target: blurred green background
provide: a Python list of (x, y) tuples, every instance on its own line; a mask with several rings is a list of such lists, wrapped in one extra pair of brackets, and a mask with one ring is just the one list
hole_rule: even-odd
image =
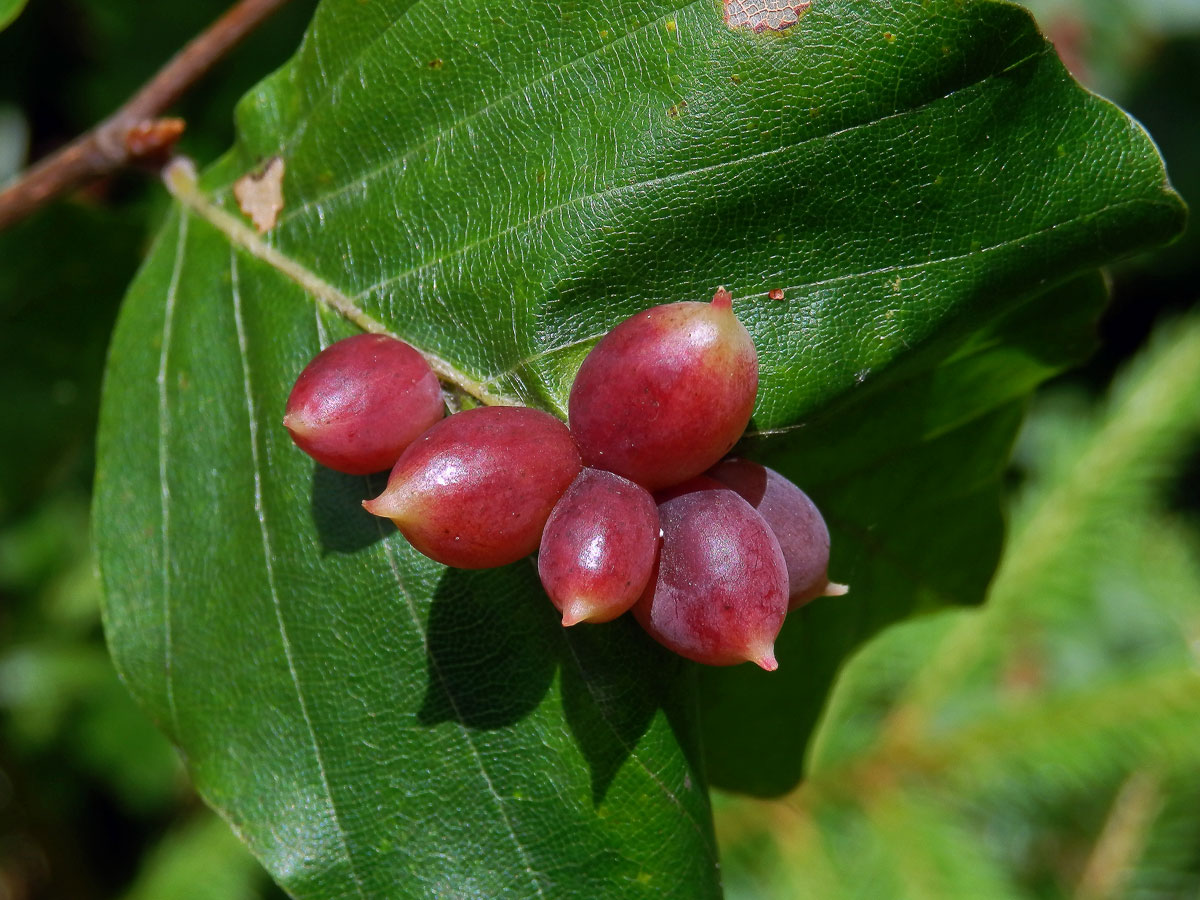
[[(820, 758), (813, 785), (775, 803), (720, 796), (716, 804), (729, 897), (1199, 897), (1200, 893), (1200, 768), (1188, 747), (1200, 747), (1200, 723), (1170, 677), (1200, 666), (1200, 395), (1189, 359), (1200, 358), (1200, 238), (1195, 227), (1173, 247), (1113, 268), (1111, 306), (1100, 325), (1101, 347), (1087, 367), (1047, 386), (1035, 404), (1012, 467), (1013, 546), (987, 610), (904, 625), (856, 658), (846, 692), (868, 683), (890, 704), (934, 715), (966, 703), (978, 727), (940, 756), (906, 752), (902, 741), (873, 765), (863, 791), (822, 789)], [(0, 900), (127, 898), (191, 900), (282, 896), (188, 787), (181, 763), (117, 682), (104, 649), (88, 529), (93, 437), (105, 347), (119, 302), (166, 204), (165, 193), (146, 175), (126, 173), (89, 188), (0, 235), (0, 420), (8, 424), (0, 450)], [(89, 127), (128, 97), (166, 58), (225, 8), (223, 0), (147, 4), (136, 0), (34, 0), (0, 37), (0, 180)], [(1194, 209), (1200, 199), (1200, 0), (1043, 0), (1029, 4), (1080, 80), (1129, 109), (1157, 139), (1177, 188)], [(180, 149), (204, 165), (232, 142), (232, 106), (243, 92), (291, 55), (316, 1), (295, 0), (189, 94), (178, 111), (189, 123)], [(906, 695), (910, 671), (879, 665), (929, 637), (921, 630), (959, 627), (987, 645), (970, 656), (977, 666), (941, 696)], [(1025, 564), (1050, 511), (1078, 540), (1054, 542), (1053, 555)], [(1057, 706), (1081, 680), (1098, 684), (1094, 707), (1079, 707), (1067, 730)], [(1004, 724), (1015, 708), (1022, 728)], [(1105, 466), (1101, 480), (1086, 462)]]

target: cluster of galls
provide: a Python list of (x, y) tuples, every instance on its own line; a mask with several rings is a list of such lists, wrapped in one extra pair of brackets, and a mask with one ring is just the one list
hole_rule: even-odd
[(683, 302), (654, 307), (624, 321), (596, 345), (582, 365), (570, 393), (568, 427), (548, 413), (521, 407), (481, 407), (444, 418), (440, 385), (421, 354), (402, 342), (382, 335), (359, 335), (331, 345), (307, 366), (289, 397), (285, 422), (297, 445), (323, 465), (357, 475), (393, 467), (385, 492), (363, 505), (373, 514), (390, 519), (417, 550), (444, 565), (470, 569), (503, 566), (537, 551), (539, 575), (564, 624), (610, 621), (630, 609), (649, 635), (684, 657), (715, 666), (750, 660), (770, 671), (777, 667), (772, 646), (788, 612), (816, 597), (846, 592), (828, 579), (829, 535), (820, 513), (803, 491), (774, 471), (743, 459), (723, 459), (749, 423), (757, 389), (757, 354), (749, 334), (733, 313), (730, 295), (721, 289), (711, 303)]

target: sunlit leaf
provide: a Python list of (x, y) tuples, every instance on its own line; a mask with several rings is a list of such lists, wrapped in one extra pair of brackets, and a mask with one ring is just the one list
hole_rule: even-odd
[[(1048, 286), (1177, 232), (1182, 214), (1147, 136), (1115, 108), (1077, 88), (1021, 10), (991, 1), (817, 4), (785, 32), (728, 27), (717, 2), (538, 3), (503, 9), (471, 0), (440, 4), (325, 0), (295, 60), (242, 102), (236, 147), (196, 183), (178, 167), (170, 178), (178, 204), (128, 297), (111, 351), (101, 433), (96, 518), (112, 651), (130, 687), (185, 752), (200, 792), (233, 823), (276, 878), (297, 897), (446, 896), (715, 896), (718, 888), (689, 667), (657, 650), (630, 622), (562, 632), (528, 562), (491, 572), (448, 571), (425, 560), (357, 506), (382, 483), (314, 469), (278, 425), (290, 381), (322, 344), (362, 327), (395, 332), (428, 353), (447, 382), (486, 402), (526, 402), (562, 414), (572, 375), (590, 344), (621, 318), (656, 302), (706, 299), (724, 283), (758, 344), (763, 372), (754, 428), (772, 432), (832, 414), (912, 356), (974, 334)], [(232, 183), (281, 159), (283, 210), (253, 227), (231, 194)], [(908, 594), (870, 614), (880, 624), (914, 607)], [(960, 580), (982, 586), (990, 563), (986, 549)], [(845, 502), (846, 532), (868, 527)], [(937, 463), (957, 470), (962, 459), (944, 452)]]

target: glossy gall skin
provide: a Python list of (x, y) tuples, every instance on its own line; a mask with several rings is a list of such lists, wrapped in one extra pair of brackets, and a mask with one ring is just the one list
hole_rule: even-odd
[(628, 610), (642, 593), (651, 576), (659, 544), (659, 519), (655, 501), (645, 489), (611, 472), (585, 468), (553, 509), (542, 537), (538, 562), (540, 579), (555, 607), (563, 614), (563, 626), (584, 622), (600, 623), (612, 620)]
[(788, 611), (787, 570), (780, 547), (763, 518), (735, 492), (706, 479), (699, 479), (671, 492), (671, 496), (658, 504), (663, 537), (656, 572), (643, 595), (633, 607), (634, 615), (650, 635), (677, 654), (704, 664), (722, 666), (751, 661), (770, 672), (777, 668), (773, 646)]
[(482, 407), (451, 415), (418, 438), (397, 461), (382, 495), (363, 504), (370, 513), (391, 519), (418, 552), (446, 565), (468, 570), (506, 565), (535, 552), (552, 509), (582, 468), (578, 451), (566, 426), (551, 414), (522, 407)]
[(768, 524), (779, 542), (787, 566), (789, 583), (789, 612), (818, 597), (846, 594), (848, 587), (830, 582), (827, 571), (830, 551), (830, 536), (824, 519), (812, 500), (796, 485), (775, 471), (750, 460), (731, 458), (721, 462), (706, 474), (732, 489), (753, 506)]
[(744, 432), (752, 413), (758, 384), (757, 354), (751, 336), (735, 316), (728, 291), (720, 290), (711, 303), (683, 302), (654, 307), (621, 322), (590, 351), (576, 377), (569, 397), (569, 422), (587, 465), (617, 473), (653, 491), (682, 482), (706, 470), (730, 450)]
[(284, 423), (297, 446), (323, 465), (340, 472), (359, 475), (390, 469), (409, 444), (444, 416), (444, 403), (438, 379), (420, 353), (404, 342), (386, 335), (361, 334), (336, 342), (317, 355), (300, 374), (287, 400)]

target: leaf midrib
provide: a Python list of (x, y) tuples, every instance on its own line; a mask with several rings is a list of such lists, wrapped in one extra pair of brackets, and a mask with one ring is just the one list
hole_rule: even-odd
[[(228, 238), (232, 246), (239, 247), (269, 266), (300, 287), (307, 293), (365, 331), (403, 338), (389, 330), (386, 325), (371, 316), (340, 290), (309, 269), (267, 243), (247, 225), (206, 197), (197, 185), (194, 169), (188, 160), (180, 160), (172, 164), (164, 173), (164, 180), (169, 190), (184, 208), (185, 214), (189, 212), (196, 214)], [(455, 386), (488, 405), (519, 405), (519, 400), (489, 388), (485, 381), (471, 375), (444, 358), (414, 344), (415, 349), (423, 355), (439, 379)]]
[[(205, 196), (198, 187), (188, 164), (175, 164), (166, 172), (165, 179), (169, 189), (179, 202), (225, 235), (232, 243), (278, 271), (312, 296), (367, 332), (387, 334), (407, 340), (365, 312), (356, 301), (366, 292), (350, 297), (309, 269), (265, 242), (253, 230)], [(1104, 206), (1042, 228), (964, 253), (849, 273), (786, 287), (787, 292), (802, 292), (810, 288), (897, 272), (919, 272), (935, 266), (961, 261), (1011, 247), (1063, 228), (1080, 224), (1116, 210), (1137, 206), (1162, 205), (1153, 199), (1137, 198)], [(603, 336), (595, 334), (533, 354), (506, 370), (487, 376), (472, 376), (448, 360), (422, 347), (414, 346), (426, 359), (441, 380), (453, 385), (487, 405), (523, 405), (519, 398), (495, 389), (496, 384), (539, 359)], [(739, 301), (762, 295), (751, 294), (734, 298)], [(771, 434), (783, 432), (786, 428), (770, 430)], [(472, 244), (455, 253), (467, 252)]]
[[(183, 172), (176, 171), (168, 182), (182, 205), (173, 272), (179, 277), (186, 257), (187, 222), (195, 214), (229, 238), (231, 290), (249, 429), (255, 515), (261, 533), (267, 584), (294, 694), (309, 736), (317, 772), (343, 858), (359, 896), (365, 898), (365, 888), (355, 866), (348, 836), (341, 823), (317, 733), (300, 679), (273, 574), (271, 529), (267, 522), (262, 485), (263, 475), (257, 435), (258, 426), (248, 352), (248, 341), (241, 309), (237, 251), (239, 247), (277, 270), (301, 286), (321, 304), (325, 304), (362, 327), (380, 331), (384, 327), (362, 312), (335, 301), (342, 296), (337, 290), (270, 247), (249, 228), (205, 199)], [(495, 786), (468, 727), (457, 725), (470, 751), (538, 897), (547, 896), (527, 850), (519, 838), (504, 799)], [(716, 851), (702, 826), (670, 788), (632, 746), (625, 747), (646, 774), (695, 829), (714, 859)], [(383, 548), (390, 568), (423, 643), (428, 644), (427, 634), (386, 541)], [(571, 655), (590, 696), (595, 700), (591, 682), (568, 642)], [(603, 722), (621, 739), (605, 710), (597, 704)], [(434, 659), (435, 676), (449, 690)], [(163, 346), (169, 348), (169, 335), (164, 327)], [(449, 703), (457, 710), (457, 700), (447, 692)]]
[[(947, 93), (902, 110), (751, 155), (628, 184), (613, 185), (605, 189), (573, 197), (502, 230), (462, 246), (452, 252), (386, 278), (350, 297), (260, 238), (234, 216), (203, 196), (193, 183), (175, 193), (183, 203), (192, 202), (199, 213), (233, 241), (272, 266), (367, 332), (390, 333), (386, 326), (363, 311), (361, 300), (384, 287), (445, 263), (527, 227), (567, 207), (592, 202), (617, 193), (645, 189), (760, 160), (771, 155), (792, 151), (812, 143), (830, 140), (891, 120), (908, 117), (1050, 54), (1048, 44), (1032, 52)], [(1093, 219), (1116, 208), (1155, 201), (1142, 199), (1104, 207), (997, 243), (958, 254), (845, 274), (785, 287), (790, 293), (893, 272), (919, 272), (931, 267), (964, 260), (1021, 243), (1060, 228)], [(598, 334), (529, 355), (516, 364), (495, 374), (479, 376), (468, 374), (454, 364), (424, 348), (418, 347), (441, 378), (487, 404), (516, 405), (521, 401), (495, 386), (538, 360), (565, 349), (603, 336)], [(385, 171), (422, 147), (518, 96), (524, 96), (532, 86), (583, 60), (604, 52), (647, 26), (641, 26), (582, 56), (577, 57), (459, 119), (373, 172)], [(353, 185), (345, 185), (306, 203), (289, 215), (294, 215)], [(381, 38), (382, 34), (351, 59), (359, 59)], [(694, 3), (675, 8), (676, 13)], [(339, 79), (350, 69), (349, 63)]]

